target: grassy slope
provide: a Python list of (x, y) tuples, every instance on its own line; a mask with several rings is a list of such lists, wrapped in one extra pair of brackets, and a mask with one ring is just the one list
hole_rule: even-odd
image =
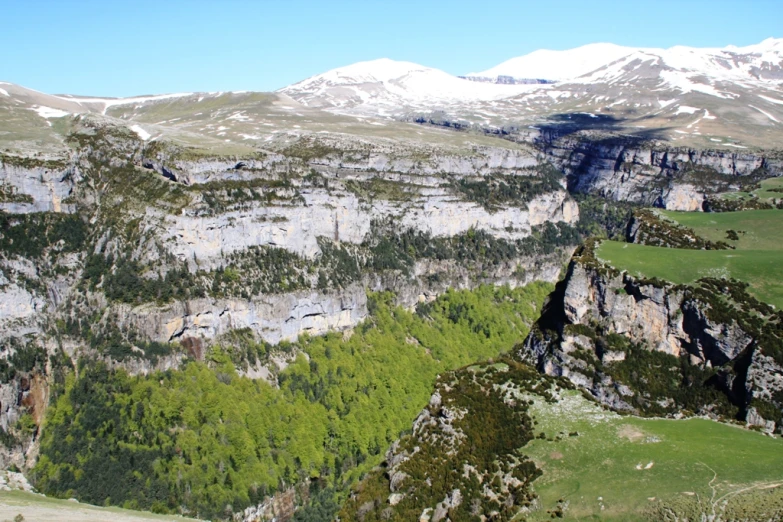
[[(714, 241), (726, 241), (736, 247), (736, 250), (715, 250), (711, 251), (674, 249), (607, 241), (603, 242), (597, 252), (599, 258), (618, 268), (626, 270), (635, 275), (658, 278), (681, 284), (691, 283), (702, 277), (731, 277), (750, 283), (750, 292), (760, 299), (783, 309), (783, 265), (780, 261), (783, 244), (780, 240), (783, 227), (783, 212), (776, 210), (725, 213), (701, 213), (661, 212), (666, 217), (695, 230), (697, 234)], [(727, 240), (726, 230), (738, 231), (739, 240), (734, 241)]]
[(751, 192), (731, 192), (720, 195), (724, 198), (731, 200), (742, 200), (751, 198), (753, 195), (757, 196), (760, 200), (770, 202), (773, 200), (779, 200), (783, 199), (783, 192), (775, 192), (775, 190), (783, 189), (783, 178), (770, 178), (760, 182), (760, 188)]
[[(558, 404), (548, 404), (537, 396), (530, 412), (538, 423), (536, 429), (555, 441), (536, 439), (521, 450), (538, 464), (545, 474), (533, 483), (540, 498), (540, 509), (531, 515), (530, 520), (550, 520), (546, 511), (555, 509), (560, 498), (568, 503), (564, 519), (577, 520), (655, 520), (655, 515), (644, 516), (659, 503), (675, 505), (679, 498), (700, 499), (707, 505), (713, 494), (710, 483), (715, 487), (715, 498), (749, 487), (758, 489), (783, 482), (783, 442), (748, 430), (703, 419), (672, 420), (626, 417), (606, 411), (575, 392), (568, 390)], [(578, 437), (567, 436), (572, 432), (579, 432)]]
[(191, 520), (183, 517), (158, 515), (146, 512), (133, 511), (112, 507), (97, 507), (66, 500), (55, 499), (36, 494), (19, 491), (0, 491), (0, 520), (13, 520), (17, 515), (21, 514), (26, 522), (48, 522), (54, 520), (65, 522), (97, 522), (101, 521), (124, 522), (165, 521), (180, 521)]

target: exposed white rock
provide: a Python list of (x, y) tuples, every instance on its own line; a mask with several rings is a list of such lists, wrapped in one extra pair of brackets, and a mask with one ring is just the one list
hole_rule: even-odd
[(73, 184), (70, 170), (65, 168), (59, 169), (40, 167), (28, 168), (8, 163), (3, 163), (0, 157), (0, 186), (5, 194), (14, 194), (9, 200), (0, 202), (0, 210), (10, 213), (55, 212), (73, 212), (73, 206), (62, 202), (71, 192)]
[(666, 192), (663, 198), (663, 207), (668, 210), (679, 211), (701, 211), (703, 203), (705, 198), (703, 193), (696, 189), (696, 187), (690, 184), (681, 184), (674, 186)]
[(35, 492), (35, 490), (22, 473), (2, 470), (4, 471), (0, 471), (0, 491), (16, 491)]
[(530, 234), (531, 227), (548, 222), (562, 222), (573, 223), (578, 219), (578, 206), (562, 191), (542, 195), (530, 202), (526, 211), (517, 207), (509, 207), (490, 212), (480, 205), (460, 200), (444, 190), (431, 190), (420, 198), (404, 202), (394, 202), (381, 200), (370, 203), (361, 201), (352, 193), (332, 194), (319, 190), (304, 192), (305, 205), (259, 205), (214, 216), (168, 216), (165, 221), (164, 242), (172, 253), (182, 260), (203, 268), (214, 268), (226, 254), (244, 250), (252, 246), (269, 246), (282, 248), (310, 258), (320, 253), (317, 239), (321, 237), (360, 245), (368, 236), (372, 219), (398, 218), (402, 230), (410, 228), (428, 232), (434, 236), (450, 236), (463, 233), (472, 228), (484, 230), (495, 236), (510, 239), (523, 238)]
[(132, 327), (149, 339), (161, 342), (170, 342), (180, 338), (195, 337), (205, 339), (211, 339), (235, 329), (249, 328), (267, 342), (275, 344), (283, 340), (294, 340), (302, 333), (318, 335), (334, 330), (339, 331), (353, 327), (367, 316), (365, 288), (359, 285), (354, 285), (344, 290), (327, 293), (309, 292), (263, 295), (250, 300), (240, 299), (196, 299), (184, 302), (176, 302), (164, 307), (151, 304), (143, 305), (133, 308), (123, 305), (120, 316)]

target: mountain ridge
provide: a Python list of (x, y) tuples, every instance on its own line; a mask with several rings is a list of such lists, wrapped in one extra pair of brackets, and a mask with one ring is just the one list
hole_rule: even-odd
[[(702, 48), (678, 45), (666, 48), (629, 47), (610, 43), (593, 43), (566, 50), (558, 50), (540, 49), (524, 55), (511, 58), (489, 69), (474, 73), (468, 73), (466, 77), (495, 77), (500, 75), (509, 76), (517, 79), (534, 78), (559, 81), (572, 80), (608, 65), (613, 62), (635, 53), (662, 54), (671, 55), (693, 53), (725, 53), (744, 54), (761, 53), (763, 58), (772, 49), (783, 50), (783, 38), (768, 38), (759, 43), (741, 47), (731, 45), (721, 48), (706, 47)], [(558, 72), (557, 68), (571, 68), (565, 72)]]

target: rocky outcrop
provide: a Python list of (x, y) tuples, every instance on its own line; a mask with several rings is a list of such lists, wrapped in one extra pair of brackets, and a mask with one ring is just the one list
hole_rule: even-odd
[(35, 464), (38, 454), (38, 432), (42, 424), (49, 399), (49, 383), (43, 374), (33, 371), (17, 375), (7, 382), (0, 383), (0, 428), (3, 440), (0, 446), (0, 469), (7, 469), (12, 466), (20, 470), (28, 470)]
[(347, 243), (360, 244), (367, 239), (374, 220), (394, 219), (400, 230), (415, 229), (437, 236), (451, 236), (461, 234), (472, 228), (487, 231), (497, 238), (514, 239), (528, 237), (533, 226), (549, 222), (575, 223), (578, 219), (578, 206), (562, 191), (543, 195), (532, 200), (526, 209), (507, 207), (492, 213), (475, 203), (460, 200), (444, 189), (432, 189), (407, 201), (363, 201), (351, 193), (329, 193), (324, 190), (302, 191), (303, 204), (254, 205), (247, 209), (231, 211), (215, 216), (178, 215), (166, 216), (162, 239), (174, 256), (199, 268), (210, 268), (221, 264), (223, 256), (255, 246), (271, 246), (285, 249), (311, 258), (320, 253), (317, 239), (323, 237)]
[[(285, 340), (292, 341), (302, 334), (320, 335), (330, 331), (343, 331), (354, 327), (368, 316), (366, 291), (394, 290), (397, 303), (405, 307), (414, 307), (418, 302), (431, 301), (449, 289), (471, 289), (481, 284), (496, 284), (517, 287), (536, 281), (556, 282), (563, 265), (574, 248), (562, 248), (550, 254), (522, 257), (488, 269), (482, 274), (476, 274), (468, 267), (454, 260), (420, 260), (416, 262), (409, 276), (396, 272), (368, 275), (362, 280), (343, 289), (260, 295), (249, 299), (236, 298), (224, 299), (203, 298), (177, 302), (162, 306), (150, 303), (138, 306), (114, 305), (111, 316), (119, 318), (117, 325), (122, 329), (138, 332), (145, 339), (160, 342), (178, 342), (191, 338), (202, 339), (207, 343), (234, 329), (250, 329), (261, 339), (272, 344)], [(147, 366), (130, 369), (134, 373), (148, 373), (152, 368)]]
[[(704, 386), (721, 390), (748, 423), (757, 423), (755, 404), (764, 405), (763, 417), (774, 424), (780, 420), (783, 404), (783, 364), (777, 353), (776, 336), (759, 341), (762, 333), (752, 327), (757, 321), (744, 319), (768, 309), (765, 304), (749, 312), (743, 302), (731, 301), (728, 296), (741, 295), (741, 288), (727, 288), (725, 296), (721, 294), (721, 285), (739, 284), (705, 279), (703, 289), (678, 286), (655, 280), (642, 280), (600, 264), (592, 257), (590, 244), (573, 259), (564, 282), (560, 283), (541, 319), (521, 347), (518, 355), (548, 375), (568, 377), (573, 383), (589, 390), (596, 398), (613, 408), (638, 411), (655, 402), (664, 409), (655, 413), (676, 413), (682, 409), (695, 408), (693, 403), (675, 405), (674, 399), (664, 394), (678, 395), (675, 385), (667, 392), (647, 392), (647, 377), (625, 382), (642, 350), (669, 354), (672, 368), (659, 370), (658, 380), (683, 379), (683, 386)], [(679, 365), (696, 369), (691, 377), (683, 377), (689, 370), (676, 370)], [(702, 414), (718, 411), (709, 404), (702, 404)], [(774, 330), (778, 320), (772, 314), (767, 331)], [(736, 311), (725, 315), (727, 306)], [(640, 369), (639, 376), (648, 370)]]
[(705, 198), (704, 191), (691, 184), (684, 183), (671, 186), (664, 190), (659, 200), (655, 202), (656, 206), (675, 211), (702, 211)]
[(639, 284), (627, 275), (614, 278), (603, 277), (600, 273), (587, 269), (582, 264), (573, 264), (569, 271), (563, 301), (563, 308), (568, 323), (589, 325), (591, 320), (599, 318), (605, 321), (611, 331), (625, 335), (635, 342), (647, 342), (652, 349), (678, 356), (690, 341), (683, 329), (682, 314), (680, 310), (683, 297), (681, 293), (668, 291), (666, 287), (661, 288), (651, 284)]
[[(528, 366), (503, 358), (489, 366), (475, 365), (442, 375), (427, 405), (414, 421), (411, 431), (396, 441), (386, 453), (384, 467), (371, 471), (369, 478), (377, 485), (372, 488), (358, 488), (346, 502), (340, 517), (346, 520), (366, 520), (371, 512), (375, 512), (373, 519), (442, 521), (467, 519), (510, 520), (527, 511), (533, 499), (530, 485), (541, 473), (533, 462), (520, 455), (518, 450), (533, 438), (533, 421), (527, 413), (533, 395), (542, 394), (552, 400), (549, 390), (551, 381)], [(495, 415), (502, 415), (502, 420), (496, 420)]]
[(21, 473), (9, 471), (0, 471), (0, 491), (16, 491), (35, 492), (35, 489), (30, 484), (24, 475)]
[[(373, 220), (395, 220), (401, 229), (417, 229), (438, 236), (453, 236), (472, 228), (484, 230), (497, 237), (516, 239), (530, 235), (531, 227), (547, 222), (577, 222), (579, 208), (564, 190), (543, 194), (522, 205), (509, 205), (489, 211), (477, 203), (465, 200), (449, 185), (465, 176), (478, 177), (493, 173), (536, 177), (537, 158), (527, 149), (481, 148), (470, 155), (445, 154), (426, 150), (420, 152), (375, 146), (367, 149), (337, 151), (338, 143), (319, 143), (317, 149), (322, 155), (303, 164), (289, 157), (270, 153), (262, 159), (248, 159), (238, 163), (215, 160), (168, 162), (176, 176), (193, 184), (275, 179), (283, 175), (290, 175), (290, 188), (287, 192), (214, 211), (196, 203), (177, 214), (167, 215), (157, 227), (171, 254), (195, 267), (208, 268), (220, 263), (219, 257), (254, 246), (276, 246), (311, 258), (320, 252), (317, 241), (320, 236), (357, 245), (366, 239)], [(299, 177), (313, 174), (320, 180), (315, 184)], [(379, 185), (394, 194), (378, 194)], [(151, 168), (162, 169), (159, 163), (148, 160)], [(301, 155), (310, 149), (297, 149)]]
[(293, 517), (297, 508), (307, 501), (309, 494), (305, 484), (300, 487), (291, 487), (275, 494), (256, 506), (252, 506), (239, 513), (234, 513), (233, 518), (234, 522), (289, 522)]
[(298, 172), (305, 174), (311, 169), (331, 177), (349, 177), (358, 173), (362, 175), (377, 175), (449, 177), (482, 176), (501, 171), (521, 174), (540, 165), (539, 153), (527, 145), (500, 142), (497, 147), (472, 145), (467, 151), (464, 147), (436, 145), (402, 139), (380, 139), (366, 140), (353, 137), (329, 135), (315, 137), (311, 135), (302, 137), (285, 149), (262, 151), (251, 157), (234, 160), (222, 158), (207, 158), (199, 159), (181, 158), (174, 152), (159, 148), (142, 152), (139, 165), (176, 181), (193, 185), (225, 181), (245, 181), (256, 179), (259, 175), (276, 178)]

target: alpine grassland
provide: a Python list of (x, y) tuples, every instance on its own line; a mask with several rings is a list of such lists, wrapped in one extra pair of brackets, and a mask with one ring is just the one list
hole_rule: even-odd
[(657, 211), (664, 217), (691, 229), (701, 237), (711, 241), (724, 241), (734, 249), (718, 250), (700, 250), (659, 247), (611, 241), (603, 241), (595, 253), (602, 261), (636, 276), (666, 280), (676, 284), (691, 284), (702, 278), (733, 278), (750, 284), (749, 292), (759, 299), (773, 305), (778, 309), (783, 308), (783, 265), (780, 261), (783, 244), (780, 240), (780, 231), (783, 224), (783, 210), (750, 210), (738, 212), (712, 213), (694, 213)]
[(665, 218), (692, 229), (700, 236), (711, 241), (723, 241), (739, 250), (783, 250), (783, 244), (780, 240), (780, 234), (783, 229), (783, 211), (775, 210), (750, 210), (735, 212), (708, 213), (704, 212), (680, 212), (657, 210), (656, 212)]
[(744, 200), (757, 199), (762, 202), (771, 203), (783, 200), (783, 178), (777, 177), (775, 178), (770, 178), (760, 181), (757, 189), (750, 191), (742, 191), (730, 192), (721, 194), (721, 197), (728, 200), (742, 201)]
[(410, 431), (392, 447), (393, 456), (354, 487), (340, 514), (340, 520), (362, 520), (366, 522), (417, 520), (423, 512), (437, 520), (439, 512), (455, 522), (483, 520), (514, 521), (576, 520), (653, 522), (683, 520), (780, 520), (783, 510), (783, 440), (744, 427), (703, 418), (641, 418), (608, 410), (564, 379), (539, 374), (532, 368), (506, 357), (494, 364), (474, 365), (440, 375), (432, 400)]
[(567, 520), (634, 521), (689, 520), (778, 520), (783, 512), (783, 441), (745, 428), (701, 418), (676, 419), (646, 419), (618, 414), (607, 410), (572, 389), (554, 392), (556, 400), (552, 402), (534, 394), (527, 398), (533, 401), (529, 412), (535, 423), (536, 437), (520, 451), (533, 460), (543, 473), (532, 485), (539, 498), (535, 510), (526, 518), (531, 521), (552, 520), (553, 516)]

